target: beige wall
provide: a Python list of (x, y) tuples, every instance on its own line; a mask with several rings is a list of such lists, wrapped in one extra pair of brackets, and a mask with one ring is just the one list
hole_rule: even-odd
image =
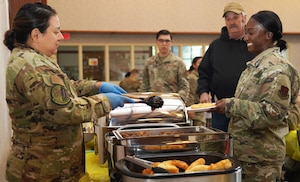
[(9, 52), (7, 48), (2, 44), (2, 40), (4, 33), (8, 28), (8, 0), (1, 0), (0, 3), (0, 33), (1, 37), (0, 52), (0, 84), (2, 85), (0, 91), (0, 126), (1, 130), (0, 135), (0, 181), (6, 181), (4, 177), (5, 177), (6, 161), (7, 158), (10, 145), (11, 128), (11, 124), (10, 119), (8, 115), (8, 110), (5, 98), (6, 94), (5, 86), (6, 70), (6, 66), (9, 54)]
[[(174, 32), (219, 32), (220, 27), (224, 24), (222, 17), (224, 5), (232, 0), (47, 0), (48, 4), (52, 6), (58, 11), (61, 21), (63, 30), (91, 31), (134, 32), (155, 32), (159, 29), (166, 28)], [(273, 10), (281, 17), (284, 27), (284, 32), (300, 32), (300, 23), (295, 22), (300, 16), (300, 5), (299, 0), (235, 0), (243, 5), (246, 12), (249, 16), (255, 13), (259, 10)]]
[[(132, 0), (65, 0), (61, 1), (55, 0), (47, 0), (48, 4), (57, 10), (61, 21), (61, 27), (63, 31), (71, 31), (71, 39), (62, 43), (84, 43), (107, 44), (113, 43), (118, 44), (144, 44), (154, 43), (154, 33), (163, 28), (169, 29), (174, 35), (175, 44), (208, 44), (219, 35), (220, 30), (224, 23), (222, 16), (224, 6), (232, 0)], [(280, 17), (283, 23), (284, 35), (284, 39), (289, 43), (289, 59), (296, 67), (300, 73), (300, 53), (300, 23), (297, 22), (300, 16), (300, 5), (299, 0), (287, 0), (283, 1), (277, 0), (235, 0), (242, 4), (249, 18), (253, 14), (260, 10), (271, 10), (276, 12)], [(77, 34), (73, 32), (84, 32), (87, 34)]]

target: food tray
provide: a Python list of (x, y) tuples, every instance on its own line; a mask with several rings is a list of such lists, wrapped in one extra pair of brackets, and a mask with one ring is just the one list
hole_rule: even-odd
[(116, 138), (121, 140), (124, 139), (136, 138), (151, 137), (164, 136), (168, 137), (169, 136), (177, 136), (187, 134), (207, 133), (215, 133), (217, 132), (213, 130), (206, 127), (198, 126), (185, 126), (183, 127), (169, 127), (153, 128), (148, 127), (150, 128), (123, 129), (121, 128), (113, 131), (113, 132), (116, 137)]
[[(222, 131), (216, 130), (211, 129), (203, 126), (189, 126), (191, 127), (169, 128), (144, 129), (122, 130), (121, 131), (115, 130), (113, 131), (114, 135), (120, 139), (116, 139), (119, 144), (125, 147), (130, 150), (135, 151), (150, 153), (168, 152), (181, 151), (189, 151), (193, 150), (206, 151), (214, 151), (229, 154), (230, 152), (230, 138), (229, 134)], [(133, 136), (123, 137), (122, 132), (138, 132), (143, 133), (147, 131), (148, 133), (144, 136)], [(162, 135), (162, 132), (166, 134)]]
[(187, 181), (196, 182), (200, 181), (209, 182), (216, 182), (221, 180), (225, 182), (230, 182), (234, 181), (237, 182), (241, 182), (241, 172), (242, 170), (239, 162), (231, 157), (220, 154), (203, 152), (199, 153), (191, 152), (187, 152), (185, 153), (164, 153), (152, 155), (145, 155), (138, 157), (146, 160), (154, 162), (159, 162), (169, 160), (179, 160), (184, 161), (188, 164), (190, 164), (194, 161), (200, 158), (205, 158), (206, 164), (215, 163), (224, 159), (228, 159), (232, 162), (232, 167), (225, 170), (203, 171), (193, 172), (185, 173), (187, 172), (171, 173), (157, 173), (152, 175), (142, 174), (143, 167), (137, 165), (124, 159), (117, 161), (116, 166), (117, 171), (115, 175), (121, 175), (117, 177), (122, 177), (123, 181), (147, 181), (152, 182), (173, 181), (176, 179), (177, 182), (183, 182)]

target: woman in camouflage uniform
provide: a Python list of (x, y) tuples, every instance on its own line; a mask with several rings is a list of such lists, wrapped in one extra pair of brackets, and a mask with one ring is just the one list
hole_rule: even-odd
[(98, 118), (107, 115), (114, 107), (123, 106), (125, 102), (133, 102), (133, 100), (123, 97), (118, 94), (127, 93), (119, 87), (105, 82), (102, 83), (94, 81), (72, 81), (62, 71), (59, 66), (50, 56), (57, 53), (59, 42), (63, 37), (60, 31), (60, 22), (55, 10), (48, 6), (40, 3), (33, 4), (29, 3), (21, 7), (14, 20), (12, 29), (6, 32), (4, 43), (12, 52), (7, 66), (6, 85), (6, 98), (12, 123), (12, 128), (13, 132), (11, 149), (7, 162), (6, 179), (13, 182), (22, 181), (78, 181), (80, 177), (84, 174), (84, 157), (83, 136), (81, 122), (87, 122), (94, 121)]
[(285, 154), (285, 136), (288, 132), (288, 125), (287, 121), (288, 111), (295, 104), (299, 90), (299, 77), (297, 72), (293, 66), (284, 58), (280, 52), (286, 49), (286, 43), (282, 38), (282, 25), (278, 15), (271, 11), (260, 11), (252, 16), (246, 26), (246, 33), (244, 39), (247, 43), (248, 49), (251, 53), (255, 53), (256, 57), (247, 63), (247, 69), (242, 73), (238, 83), (234, 98), (227, 98), (221, 100), (216, 103), (216, 107), (213, 111), (222, 113), (231, 118), (229, 125), (229, 131), (233, 137), (234, 156), (241, 162), (243, 174), (243, 182), (266, 181), (270, 182), (280, 178), (282, 165), (283, 165)]

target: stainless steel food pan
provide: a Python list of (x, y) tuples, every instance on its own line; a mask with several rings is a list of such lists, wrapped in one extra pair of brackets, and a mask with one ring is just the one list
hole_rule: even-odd
[[(164, 125), (161, 126), (163, 127), (155, 127), (160, 125), (154, 125), (152, 128), (150, 124), (150, 126), (145, 128), (140, 128), (137, 124), (137, 127), (132, 129), (128, 129), (120, 128), (112, 132), (115, 134), (115, 135), (117, 139), (136, 138), (145, 137), (149, 137), (166, 135), (183, 134), (202, 133), (214, 133), (215, 131), (211, 129), (204, 127), (195, 126), (175, 127), (164, 127)], [(147, 126), (148, 124), (147, 125), (143, 125), (143, 126)]]
[(159, 173), (152, 175), (148, 175), (142, 174), (143, 168), (135, 164), (130, 162), (123, 159), (119, 160), (116, 164), (116, 172), (111, 174), (113, 179), (119, 179), (111, 181), (134, 182), (140, 182), (144, 181), (151, 182), (171, 182), (169, 181), (184, 182), (188, 181), (191, 182), (221, 182), (219, 181), (228, 182), (241, 182), (241, 167), (239, 163), (234, 159), (230, 157), (224, 155), (212, 153), (200, 153), (190, 152), (184, 153), (180, 153), (161, 154), (140, 156), (140, 157), (149, 161), (157, 162), (161, 162), (167, 160), (171, 160), (175, 159), (184, 161), (190, 164), (197, 159), (201, 157), (205, 159), (207, 164), (214, 163), (224, 159), (228, 159), (232, 162), (233, 166), (231, 168), (224, 170), (204, 171), (188, 173), (183, 172), (175, 173)]
[[(188, 127), (170, 128), (165, 128), (151, 129), (153, 128), (146, 129), (122, 130), (118, 130), (112, 131), (118, 140), (120, 140), (120, 144), (127, 147), (131, 147), (149, 145), (163, 145), (168, 144), (193, 143), (197, 143), (201, 142), (202, 143), (216, 141), (224, 141), (229, 139), (229, 134), (221, 131), (217, 131), (203, 126), (186, 126)], [(134, 133), (141, 134), (145, 134), (140, 136), (135, 136)]]

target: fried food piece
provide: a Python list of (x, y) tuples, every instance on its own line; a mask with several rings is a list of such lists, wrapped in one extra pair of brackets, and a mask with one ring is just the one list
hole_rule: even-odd
[(190, 164), (186, 170), (191, 170), (194, 166), (201, 165), (205, 165), (206, 162), (204, 158), (200, 158), (196, 160)]
[(158, 167), (158, 165), (162, 162), (154, 162), (152, 165), (152, 167)]
[(159, 163), (157, 167), (160, 167), (165, 169), (170, 173), (177, 173), (179, 172), (179, 168), (174, 165), (172, 161), (173, 160), (166, 160), (168, 161), (164, 161), (160, 163)]
[(142, 169), (142, 174), (144, 174), (151, 175), (155, 173), (150, 169), (144, 169), (143, 171)]
[(188, 168), (188, 164), (186, 162), (179, 160), (172, 160), (172, 164), (179, 168), (186, 170)]
[(187, 169), (187, 170), (184, 171), (186, 172), (191, 172), (204, 171), (209, 170), (210, 165), (205, 165), (199, 164), (201, 165), (196, 165), (192, 167)]
[[(165, 169), (170, 173), (179, 173), (179, 168), (184, 169), (186, 173), (187, 172), (207, 171), (210, 170), (225, 170), (230, 168), (234, 165), (232, 163), (229, 159), (225, 159), (220, 161), (216, 163), (212, 163), (209, 165), (205, 165), (206, 162), (204, 158), (200, 158), (196, 160), (189, 165), (184, 161), (173, 159), (175, 160), (168, 160), (161, 162), (154, 162), (152, 165), (152, 167), (160, 167)], [(152, 170), (148, 169), (144, 169), (142, 172), (142, 174), (154, 174), (154, 172)]]
[(209, 170), (224, 170), (229, 168), (232, 167), (232, 164), (230, 160), (229, 159), (225, 159), (220, 161), (219, 162), (210, 164)]
[[(169, 173), (177, 173), (179, 172), (179, 168), (184, 169), (182, 170), (186, 170), (188, 166), (189, 165), (185, 162), (180, 160), (166, 160), (168, 161), (158, 162), (154, 162), (152, 165), (152, 167), (158, 167), (166, 169)], [(142, 174), (154, 174), (154, 172), (152, 170), (148, 169), (144, 169), (142, 172)]]
[(191, 109), (195, 109), (204, 108), (211, 107), (215, 105), (215, 103), (201, 103), (197, 104), (193, 104), (189, 107), (191, 107)]

